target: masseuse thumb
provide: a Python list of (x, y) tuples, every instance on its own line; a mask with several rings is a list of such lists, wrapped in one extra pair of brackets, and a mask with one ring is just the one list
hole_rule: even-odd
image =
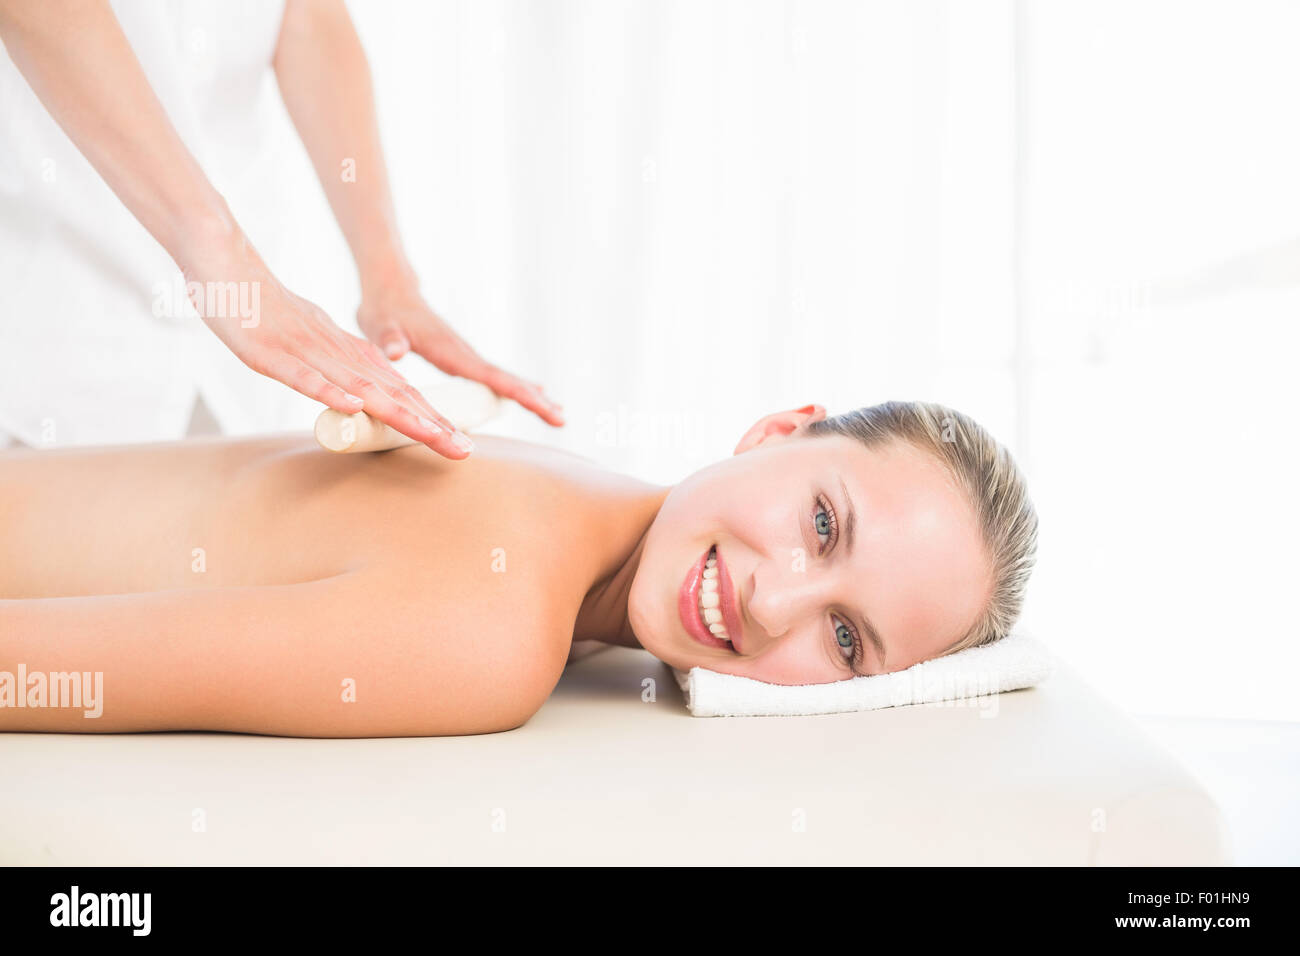
[(398, 360), (409, 351), (410, 347), (409, 341), (399, 328), (390, 327), (381, 331), (378, 338), (381, 349), (389, 360)]

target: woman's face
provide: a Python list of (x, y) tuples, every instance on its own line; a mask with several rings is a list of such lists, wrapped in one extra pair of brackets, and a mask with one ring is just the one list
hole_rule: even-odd
[[(960, 639), (984, 608), (992, 589), (991, 570), (973, 513), (936, 459), (904, 443), (874, 450), (843, 436), (806, 437), (802, 425), (826, 417), (819, 405), (764, 417), (743, 437), (732, 457), (696, 472), (671, 490), (646, 536), (628, 603), (629, 622), (641, 645), (668, 665), (684, 671), (694, 666), (777, 684), (813, 684), (900, 670), (943, 653)], [(705, 556), (716, 545), (719, 606), (730, 641), (709, 635), (698, 607)], [(868, 621), (883, 643), (883, 656), (868, 635)]]

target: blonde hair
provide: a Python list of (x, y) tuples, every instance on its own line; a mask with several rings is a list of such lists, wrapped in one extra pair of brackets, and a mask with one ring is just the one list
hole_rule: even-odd
[(889, 401), (804, 425), (807, 436), (837, 434), (860, 440), (866, 447), (879, 447), (899, 440), (930, 453), (942, 463), (973, 506), (992, 565), (994, 586), (986, 608), (965, 634), (940, 657), (968, 648), (989, 645), (1005, 637), (1019, 618), (1024, 602), (1026, 585), (1036, 559), (1038, 520), (1021, 472), (1007, 450), (970, 417), (938, 403)]

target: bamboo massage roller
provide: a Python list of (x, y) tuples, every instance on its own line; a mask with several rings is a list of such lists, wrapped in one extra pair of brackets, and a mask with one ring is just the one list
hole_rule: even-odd
[[(416, 439), (404, 435), (363, 411), (349, 414), (328, 407), (318, 415), (314, 430), (316, 440), (323, 449), (340, 453), (354, 453), (386, 450), (417, 443)], [(485, 385), (467, 379), (450, 378), (420, 390), (434, 408), (463, 432), (468, 432), (498, 415), (503, 400)]]

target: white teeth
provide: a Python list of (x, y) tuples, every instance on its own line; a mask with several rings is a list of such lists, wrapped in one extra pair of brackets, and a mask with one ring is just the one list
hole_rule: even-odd
[(723, 623), (721, 611), (716, 607), (705, 607), (701, 606), (700, 611), (701, 617), (704, 623), (711, 633), (724, 639), (729, 639), (725, 624)]
[(698, 605), (701, 618), (711, 634), (723, 640), (730, 640), (720, 609), (720, 583), (715, 554), (711, 553), (704, 568), (699, 594)]

